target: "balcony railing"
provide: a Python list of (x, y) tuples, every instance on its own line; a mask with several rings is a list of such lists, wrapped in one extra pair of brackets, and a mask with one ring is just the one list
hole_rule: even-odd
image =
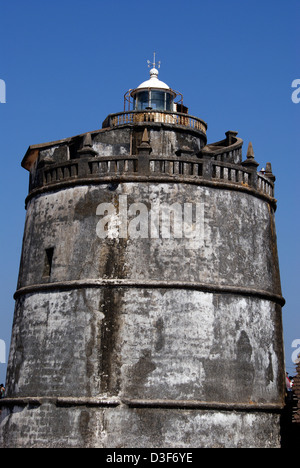
[(102, 125), (103, 128), (114, 127), (129, 124), (150, 122), (158, 123), (162, 123), (175, 125), (189, 128), (200, 131), (206, 135), (207, 125), (204, 121), (198, 118), (182, 113), (148, 110), (150, 111), (132, 111), (110, 114), (105, 120)]
[(45, 190), (61, 183), (70, 184), (98, 181), (121, 180), (159, 180), (194, 183), (219, 184), (223, 187), (250, 190), (274, 200), (274, 183), (263, 175), (241, 165), (192, 156), (182, 157), (162, 157), (149, 155), (146, 160), (138, 155), (100, 156), (89, 158), (77, 159), (49, 165), (38, 169), (32, 176), (30, 184), (30, 193), (40, 189)]

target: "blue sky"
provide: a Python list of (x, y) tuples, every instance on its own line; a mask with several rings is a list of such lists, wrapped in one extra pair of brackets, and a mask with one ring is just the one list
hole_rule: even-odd
[[(149, 2), (130, 0), (53, 0), (48, 2), (39, 0), (0, 0), (0, 78), (6, 82), (6, 104), (0, 104), (0, 153), (2, 170), (0, 251), (1, 255), (0, 339), (5, 341), (8, 354), (14, 306), (13, 294), (16, 288), (25, 216), (24, 202), (28, 188), (28, 173), (19, 165), (29, 145), (57, 140), (99, 128), (108, 113), (123, 111), (123, 95), (130, 88), (134, 88), (148, 77), (147, 59), (152, 59), (154, 49), (161, 64), (159, 78), (182, 93), (190, 114), (200, 117), (208, 123), (208, 139), (209, 143), (223, 139), (226, 130), (236, 130), (244, 141), (244, 158), (250, 140), (253, 144), (256, 159), (262, 168), (270, 160), (276, 179), (276, 196), (278, 203), (276, 222), (283, 294), (287, 301), (283, 311), (283, 319), (287, 369), (292, 372), (292, 342), (300, 338), (300, 326), (298, 298), (299, 278), (299, 127), (300, 105), (292, 102), (292, 81), (300, 78), (299, 61), (299, 36), (300, 2), (295, 0), (289, 2), (262, 0), (213, 0), (209, 1), (195, 0), (153, 0)], [(5, 379), (6, 365), (0, 363), (0, 381)]]

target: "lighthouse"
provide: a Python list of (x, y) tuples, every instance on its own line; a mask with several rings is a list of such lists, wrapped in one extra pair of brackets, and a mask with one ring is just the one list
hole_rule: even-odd
[(125, 93), (123, 111), (107, 115), (100, 129), (58, 141), (29, 146), (21, 164), (29, 175), (29, 191), (26, 200), (26, 218), (18, 283), (15, 295), (15, 309), (6, 385), (6, 398), (1, 400), (0, 447), (96, 447), (103, 448), (280, 447), (280, 417), (284, 402), (285, 377), (281, 310), (284, 303), (281, 290), (275, 226), (276, 200), (274, 194), (275, 179), (270, 162), (264, 162), (266, 170), (259, 173), (253, 144), (249, 145), (245, 158), (242, 153), (243, 142), (236, 131), (228, 130), (220, 141), (208, 143), (206, 121), (190, 114), (181, 94), (159, 79), (159, 66), (154, 56), (148, 79)]

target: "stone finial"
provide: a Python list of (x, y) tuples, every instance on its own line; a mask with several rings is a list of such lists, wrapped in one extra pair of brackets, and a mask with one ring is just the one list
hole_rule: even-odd
[(94, 156), (98, 154), (97, 151), (96, 151), (93, 149), (92, 138), (90, 133), (87, 133), (84, 137), (83, 141), (83, 145), (82, 147), (78, 152), (80, 156), (80, 157), (89, 156)]
[(150, 141), (147, 128), (145, 128), (143, 132), (142, 140), (140, 145), (139, 145), (137, 149), (139, 154), (147, 154), (149, 155), (151, 153), (152, 149), (150, 145)]
[(150, 141), (147, 128), (145, 128), (143, 132), (142, 140), (140, 145), (137, 147), (138, 159), (138, 164), (139, 172), (144, 175), (148, 176), (149, 175), (150, 165), (149, 160), (149, 156), (152, 150), (152, 148), (150, 145)]
[(270, 162), (268, 162), (266, 163), (265, 176), (269, 179), (274, 183), (276, 179), (276, 178), (272, 172), (272, 167)]
[(247, 153), (247, 159), (243, 162), (242, 163), (243, 166), (245, 166), (255, 169), (260, 165), (255, 160), (253, 147), (252, 142), (249, 142)]
[(148, 145), (150, 144), (150, 140), (148, 134), (147, 128), (145, 128), (143, 133), (142, 140), (142, 144), (146, 144)]
[(252, 142), (249, 142), (247, 153), (247, 159), (251, 159), (250, 158), (254, 159), (254, 152)]
[(91, 135), (92, 134), (88, 133), (84, 136), (83, 145), (83, 147), (91, 147), (92, 149), (92, 140)]

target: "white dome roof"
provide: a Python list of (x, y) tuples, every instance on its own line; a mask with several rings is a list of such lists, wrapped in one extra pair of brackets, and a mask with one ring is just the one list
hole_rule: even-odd
[(156, 68), (152, 68), (150, 71), (150, 79), (140, 84), (136, 89), (147, 88), (154, 88), (165, 89), (170, 90), (170, 88), (167, 84), (163, 82), (158, 79), (158, 71)]

